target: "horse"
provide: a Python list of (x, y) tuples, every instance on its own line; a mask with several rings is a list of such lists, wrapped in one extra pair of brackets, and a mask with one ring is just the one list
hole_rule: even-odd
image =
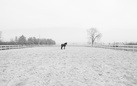
[(65, 44), (61, 44), (61, 48), (62, 50), (64, 46), (64, 50), (67, 44), (67, 42), (63, 43)]

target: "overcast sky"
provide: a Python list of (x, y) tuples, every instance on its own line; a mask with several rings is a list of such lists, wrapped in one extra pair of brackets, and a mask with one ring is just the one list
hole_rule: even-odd
[(87, 29), (91, 28), (93, 27), (98, 29), (102, 35), (101, 42), (131, 42), (129, 41), (137, 42), (137, 0), (0, 0), (0, 31), (3, 31), (2, 35), (4, 40), (8, 40), (15, 37), (16, 36), (24, 35), (27, 37), (33, 36), (43, 38), (51, 38), (57, 42), (87, 42)]

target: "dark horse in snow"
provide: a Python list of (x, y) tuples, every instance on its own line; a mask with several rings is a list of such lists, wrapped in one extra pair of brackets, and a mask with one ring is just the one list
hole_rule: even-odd
[(67, 44), (67, 42), (63, 44), (61, 44), (61, 48), (62, 50), (64, 46), (64, 50)]

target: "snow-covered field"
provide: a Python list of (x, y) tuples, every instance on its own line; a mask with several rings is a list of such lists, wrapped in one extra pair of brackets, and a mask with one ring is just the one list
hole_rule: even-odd
[(35, 48), (26, 48), (22, 49), (8, 50), (0, 51), (0, 86), (137, 86), (137, 52), (124, 51), (105, 49), (98, 48), (84, 47), (66, 47), (66, 50), (60, 50), (60, 47), (39, 47)]

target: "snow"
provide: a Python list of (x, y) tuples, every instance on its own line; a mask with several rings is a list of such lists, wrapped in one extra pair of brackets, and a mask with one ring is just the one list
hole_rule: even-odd
[(66, 49), (61, 51), (60, 47), (37, 47), (35, 48), (26, 48), (22, 49), (8, 50), (0, 51), (0, 86), (137, 86), (137, 53), (135, 52), (126, 51), (114, 50), (97, 48), (87, 47), (66, 47)]

